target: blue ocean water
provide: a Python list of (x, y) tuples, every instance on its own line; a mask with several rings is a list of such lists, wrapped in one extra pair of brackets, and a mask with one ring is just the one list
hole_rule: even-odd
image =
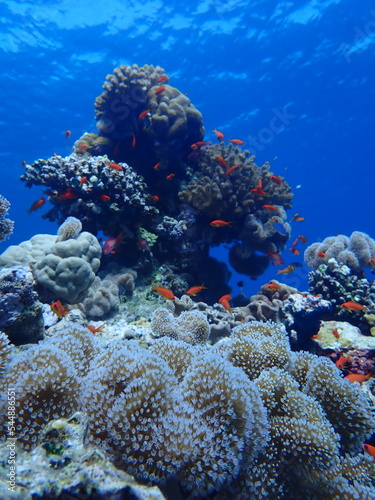
[[(16, 244), (38, 233), (56, 233), (56, 225), (40, 218), (43, 210), (29, 214), (24, 212), (41, 196), (42, 188), (27, 189), (18, 177), (23, 173), (21, 162), (50, 157), (54, 152), (64, 156), (70, 154), (73, 142), (85, 132), (96, 132), (93, 102), (99, 94), (106, 75), (122, 64), (149, 64), (162, 66), (171, 78), (171, 84), (187, 94), (192, 102), (203, 114), (207, 140), (214, 140), (213, 128), (219, 129), (229, 137), (240, 137), (255, 156), (258, 165), (270, 160), (272, 171), (285, 177), (295, 193), (290, 218), (297, 212), (306, 219), (302, 222), (294, 222), (291, 242), (299, 234), (305, 235), (310, 243), (338, 233), (349, 235), (355, 230), (364, 231), (374, 238), (372, 202), (373, 196), (373, 160), (375, 151), (373, 125), (375, 105), (374, 66), (375, 10), (370, 0), (355, 3), (349, 0), (273, 1), (206, 0), (201, 2), (96, 0), (24, 1), (4, 0), (0, 3), (0, 58), (2, 73), (0, 84), (0, 137), (1, 193), (11, 202), (9, 217), (15, 221), (15, 231), (10, 239), (0, 243), (0, 253), (10, 244)], [(251, 295), (265, 282), (276, 275), (274, 265), (256, 282), (234, 272), (231, 283), (235, 295), (237, 281), (244, 279), (244, 293)], [(300, 289), (306, 288), (308, 270), (304, 266), (282, 280)], [(286, 264), (296, 260), (302, 263), (302, 256), (294, 257), (287, 249), (282, 253)], [(213, 250), (215, 257), (226, 260), (226, 248)], [(71, 129), (72, 136), (68, 141), (63, 133)]]

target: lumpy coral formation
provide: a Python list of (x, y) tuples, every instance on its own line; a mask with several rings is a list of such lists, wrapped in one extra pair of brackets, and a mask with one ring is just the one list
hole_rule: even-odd
[(14, 226), (14, 222), (6, 217), (9, 210), (10, 204), (8, 200), (0, 194), (0, 242), (6, 239), (12, 234)]
[[(304, 352), (294, 353), (290, 351), (285, 329), (273, 323), (250, 322), (235, 328), (230, 337), (211, 347), (202, 343), (194, 345), (168, 337), (152, 340), (149, 350), (132, 341), (126, 343), (115, 341), (104, 347), (88, 330), (73, 323), (66, 323), (59, 333), (15, 356), (6, 367), (1, 384), (5, 386), (11, 381), (18, 396), (16, 402), (17, 441), (27, 450), (35, 448), (46, 424), (53, 418), (68, 417), (78, 410), (88, 414), (88, 441), (103, 448), (118, 467), (133, 475), (140, 481), (158, 485), (167, 492), (172, 483), (180, 486), (182, 498), (228, 498), (229, 492), (237, 499), (253, 498), (298, 499), (307, 490), (312, 492), (309, 499), (330, 498), (330, 477), (340, 492), (352, 490), (370, 500), (375, 482), (375, 470), (361, 453), (361, 444), (375, 430), (375, 422), (367, 399), (357, 388), (341, 378), (339, 371), (329, 360)], [(363, 470), (360, 478), (355, 471), (355, 463)], [(190, 331), (197, 318), (191, 317)]]

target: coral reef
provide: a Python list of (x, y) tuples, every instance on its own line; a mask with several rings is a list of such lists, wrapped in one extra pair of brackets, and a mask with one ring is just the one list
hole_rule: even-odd
[(83, 295), (93, 282), (95, 278), (95, 274), (99, 267), (102, 250), (96, 238), (90, 233), (86, 232), (82, 232), (75, 238), (71, 238), (56, 242), (49, 250), (47, 254), (35, 264), (34, 269), (36, 279), (39, 285), (50, 291), (54, 297), (61, 299), (70, 304), (79, 302), (83, 299)]
[[(332, 258), (326, 263), (319, 266), (316, 270), (309, 273), (309, 292), (314, 295), (318, 295), (331, 304), (331, 313), (326, 310), (320, 319), (346, 321), (359, 328), (363, 334), (370, 334), (375, 320), (375, 282), (358, 275), (350, 270), (348, 266), (344, 264), (339, 264)], [(364, 307), (357, 310), (348, 310), (341, 306), (346, 302), (354, 302)]]
[(355, 230), (349, 237), (341, 234), (334, 236), (325, 238), (322, 242), (314, 243), (305, 249), (304, 256), (305, 262), (311, 269), (315, 270), (323, 263), (327, 263), (328, 260), (334, 258), (339, 265), (347, 265), (349, 269), (355, 273), (359, 273), (363, 268), (372, 266), (370, 260), (375, 258), (375, 241), (369, 235)]
[[(362, 492), (362, 498), (374, 498), (375, 468), (361, 452), (361, 445), (375, 429), (375, 421), (366, 397), (353, 385), (340, 377), (340, 372), (330, 360), (305, 352), (291, 353), (286, 330), (275, 323), (249, 322), (234, 328), (231, 336), (212, 347), (200, 344), (194, 345), (167, 337), (151, 340), (149, 350), (132, 341), (101, 344), (86, 328), (67, 321), (59, 333), (14, 356), (4, 375), (3, 383), (12, 382), (17, 394), (16, 415), (17, 440), (26, 450), (35, 450), (38, 440), (45, 444), (45, 436), (52, 436), (49, 446), (55, 449), (62, 445), (57, 433), (51, 435), (52, 429), (66, 426), (66, 421), (47, 423), (54, 418), (68, 418), (76, 411), (85, 411), (88, 416), (88, 443), (102, 447), (116, 466), (133, 475), (137, 480), (158, 485), (166, 493), (172, 485), (180, 487), (180, 498), (256, 498), (301, 499), (305, 491), (311, 491), (311, 499), (330, 498), (331, 477), (336, 490)], [(360, 478), (356, 472), (356, 464), (363, 473)], [(193, 315), (189, 329), (197, 318)]]
[[(68, 419), (61, 418), (50, 422), (42, 431), (38, 445), (30, 454), (17, 447), (16, 470), (16, 476), (17, 480), (12, 490), (8, 490), (9, 484), (9, 467), (0, 467), (0, 496), (2, 500), (10, 500), (17, 498), (24, 500), (40, 500), (48, 498), (58, 500), (92, 498), (99, 500), (136, 498), (140, 500), (166, 500), (157, 486), (148, 487), (137, 483), (134, 478), (114, 467), (103, 451), (95, 447), (84, 445), (88, 425), (87, 418), (82, 412), (77, 412)], [(7, 463), (9, 456), (9, 447), (4, 443), (0, 448), (0, 456), (3, 464)]]
[(103, 86), (104, 91), (95, 101), (97, 125), (101, 135), (115, 141), (114, 156), (124, 156), (132, 158), (133, 162), (139, 164), (146, 160), (155, 162), (148, 165), (152, 167), (161, 158), (165, 167), (170, 161), (175, 165), (177, 160), (182, 160), (190, 151), (191, 144), (202, 140), (204, 133), (201, 113), (196, 109), (187, 96), (168, 84), (169, 79), (162, 68), (149, 65), (141, 67), (135, 65), (129, 66), (124, 65), (115, 69), (113, 75), (108, 75)]
[(10, 245), (0, 256), (0, 267), (11, 267), (17, 265), (28, 267), (31, 264), (33, 264), (45, 256), (56, 241), (56, 235), (42, 234), (37, 234), (29, 240), (23, 242), (18, 245)]
[(63, 241), (69, 239), (73, 239), (77, 238), (79, 234), (82, 230), (82, 224), (80, 220), (74, 217), (68, 217), (63, 224), (61, 224), (58, 230), (58, 236), (56, 242)]
[(84, 298), (78, 305), (78, 306), (85, 314), (88, 319), (97, 319), (105, 317), (112, 311), (115, 309), (119, 301), (119, 288), (113, 281), (106, 279), (101, 280), (99, 276), (96, 276), (90, 286), (86, 291)]
[[(158, 213), (153, 204), (142, 176), (136, 172), (125, 163), (115, 164), (111, 163), (106, 156), (86, 157), (82, 158), (75, 154), (67, 157), (54, 156), (46, 160), (38, 160), (29, 165), (25, 166), (26, 171), (21, 177), (28, 187), (32, 185), (42, 185), (50, 187), (48, 199), (54, 206), (43, 217), (53, 221), (57, 220), (60, 224), (69, 216), (77, 217), (81, 222), (83, 229), (96, 234), (98, 230), (103, 230), (107, 234), (117, 234), (121, 229), (124, 230), (129, 219), (135, 219), (138, 225)], [(110, 166), (117, 165), (116, 169)]]
[(13, 268), (6, 268), (0, 271), (0, 330), (6, 333), (9, 339), (12, 343), (17, 345), (27, 343), (35, 342), (43, 337), (44, 333), (44, 324), (42, 312), (43, 308), (41, 302), (39, 302), (37, 293), (33, 289), (33, 284), (28, 268), (15, 267)]
[(180, 340), (192, 345), (206, 342), (209, 336), (210, 330), (209, 324), (205, 316), (202, 312), (194, 310), (182, 312), (178, 317), (174, 317), (167, 309), (159, 308), (154, 311), (151, 320), (151, 329), (154, 336), (158, 337), (167, 336), (173, 339)]
[(7, 218), (6, 217), (9, 210), (10, 204), (8, 200), (1, 195), (0, 196), (0, 242), (5, 240), (12, 234), (14, 226), (14, 222)]

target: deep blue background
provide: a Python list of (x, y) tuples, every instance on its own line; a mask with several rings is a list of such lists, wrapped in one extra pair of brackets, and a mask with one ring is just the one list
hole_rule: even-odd
[[(269, 159), (274, 173), (285, 176), (295, 192), (294, 205), (289, 217), (297, 212), (306, 218), (305, 222), (294, 223), (292, 238), (300, 234), (306, 235), (310, 243), (338, 233), (350, 234), (353, 230), (365, 231), (373, 237), (373, 187), (375, 86), (374, 77), (375, 8), (372, 1), (320, 0), (287, 2), (211, 0), (187, 3), (157, 0), (133, 1), (107, 0), (15, 1), (5, 0), (0, 3), (0, 61), (3, 74), (0, 83), (0, 142), (1, 193), (11, 201), (10, 218), (15, 221), (15, 231), (10, 240), (0, 243), (0, 251), (42, 232), (56, 233), (56, 225), (42, 220), (38, 211), (30, 215), (24, 212), (42, 193), (38, 188), (27, 189), (20, 180), (22, 160), (32, 161), (55, 153), (66, 155), (70, 153), (73, 142), (86, 131), (95, 131), (93, 104), (107, 74), (120, 64), (161, 65), (171, 77), (171, 84), (186, 93), (203, 114), (207, 140), (213, 139), (212, 128), (219, 128), (229, 137), (241, 137), (257, 158), (258, 165)], [(284, 109), (292, 116), (278, 133), (269, 132), (273, 117)], [(256, 283), (244, 277), (246, 294), (255, 293), (261, 283), (275, 276), (275, 265)], [(289, 284), (302, 288), (306, 287), (307, 269), (303, 268), (286, 278)], [(283, 254), (286, 263), (302, 259), (285, 250)], [(64, 135), (66, 128), (73, 132), (68, 141)], [(242, 277), (234, 276), (232, 284)]]

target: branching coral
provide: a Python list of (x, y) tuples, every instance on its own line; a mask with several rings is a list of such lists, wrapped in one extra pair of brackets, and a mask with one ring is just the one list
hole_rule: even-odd
[(138, 223), (143, 220), (147, 220), (158, 212), (150, 203), (150, 199), (144, 179), (127, 165), (123, 163), (116, 168), (110, 167), (111, 163), (106, 156), (82, 158), (74, 154), (65, 158), (54, 156), (46, 160), (38, 160), (31, 164), (25, 166), (26, 172), (21, 176), (21, 180), (25, 181), (27, 186), (36, 185), (48, 186), (52, 189), (49, 196), (49, 201), (55, 206), (45, 214), (44, 218), (62, 223), (69, 216), (74, 216), (80, 220), (84, 229), (95, 233), (99, 230), (103, 230), (107, 234), (118, 233), (120, 227), (125, 228), (125, 220), (136, 219)]
[(10, 204), (8, 200), (1, 195), (0, 196), (0, 242), (8, 238), (13, 232), (14, 222), (6, 218), (9, 208)]

